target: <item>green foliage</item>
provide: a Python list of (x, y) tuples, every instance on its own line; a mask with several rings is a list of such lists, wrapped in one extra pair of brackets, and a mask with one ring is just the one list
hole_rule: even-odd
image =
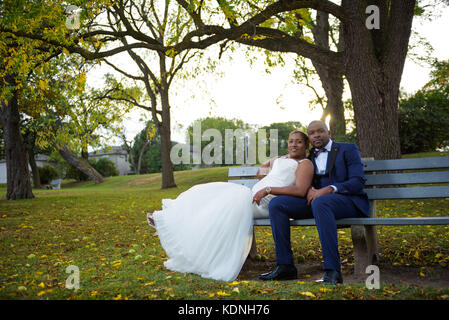
[[(153, 121), (149, 120), (145, 128), (135, 136), (134, 140), (131, 147), (129, 160), (131, 167), (131, 169), (137, 172), (138, 162), (141, 152), (143, 152), (141, 159), (140, 174), (162, 172), (161, 147), (161, 141), (160, 136), (157, 132)], [(173, 165), (174, 171), (190, 169), (190, 165), (184, 164)], [(172, 146), (176, 143), (172, 142)]]
[[(223, 117), (207, 117), (195, 120), (201, 124), (201, 137), (205, 131), (209, 129), (215, 129), (219, 131), (222, 139), (221, 143), (222, 151), (222, 164), (213, 164), (216, 166), (225, 166), (225, 137), (226, 129), (235, 130), (239, 129), (244, 130), (245, 128), (248, 130), (253, 130), (254, 128), (248, 124), (239, 119), (234, 118), (232, 119), (227, 119)], [(186, 139), (188, 144), (193, 144), (193, 128), (194, 124), (191, 124), (187, 129), (187, 137)], [(214, 138), (211, 137), (209, 140), (205, 139), (206, 140), (201, 139), (201, 151), (209, 144), (213, 142)], [(233, 144), (233, 154), (236, 155), (237, 142), (235, 137)], [(215, 155), (211, 151), (211, 156)]]
[(443, 148), (449, 146), (449, 61), (444, 62), (438, 62), (434, 64), (434, 69), (432, 72), (432, 80), (421, 90), (414, 95), (401, 100), (398, 113), (399, 121), (399, 134), (401, 142), (401, 152), (405, 154), (410, 153), (433, 151), (437, 148)]
[[(67, 164), (65, 179), (74, 179), (78, 181), (86, 181), (88, 180), (88, 176), (72, 165), (71, 164)], [(88, 160), (89, 165), (93, 165), (93, 161)]]
[[(257, 130), (265, 131), (267, 140), (266, 145), (266, 155), (269, 157), (271, 141), (269, 140), (275, 138), (270, 136), (270, 130), (277, 130), (278, 136), (277, 145), (278, 143), (278, 155), (283, 155), (288, 153), (287, 144), (289, 134), (291, 131), (298, 130), (306, 132), (306, 128), (298, 121), (291, 121), (283, 123), (273, 123), (269, 125), (258, 128), (256, 126), (245, 123), (241, 120), (237, 119), (228, 119), (221, 117), (209, 117), (196, 120), (201, 123), (201, 135), (208, 129), (215, 129), (219, 131), (222, 139), (221, 145), (223, 150), (225, 150), (225, 136), (226, 129), (233, 130), (235, 135), (238, 129), (242, 130), (242, 133), (245, 129), (249, 132), (254, 132), (257, 143), (258, 145), (260, 137), (257, 134)], [(187, 143), (192, 144), (193, 142), (193, 124), (187, 128)], [(237, 143), (242, 144), (242, 141), (237, 141), (237, 136), (233, 142), (233, 149), (234, 161), (237, 153)], [(207, 145), (213, 142), (214, 138), (210, 138), (209, 140), (201, 141), (201, 150), (204, 150)], [(222, 151), (222, 164), (213, 164), (216, 166), (222, 166), (229, 165), (225, 163), (225, 152)], [(260, 159), (256, 159), (257, 162), (264, 162)], [(213, 156), (213, 152), (211, 152), (211, 156)]]
[[(104, 177), (118, 176), (119, 172), (114, 162), (106, 158), (100, 158), (99, 160), (89, 159), (87, 161), (92, 167)], [(66, 170), (66, 174), (65, 179), (74, 179), (78, 181), (85, 181), (89, 180), (88, 176), (75, 167), (69, 164), (67, 164)]]
[(118, 176), (119, 172), (114, 162), (106, 158), (100, 158), (95, 162), (93, 163), (93, 167), (104, 177)]
[(57, 179), (59, 177), (59, 173), (58, 172), (53, 166), (49, 165), (45, 165), (42, 167), (38, 167), (40, 179), (40, 183), (43, 184), (48, 184), (53, 180)]
[[(283, 155), (288, 154), (288, 137), (290, 132), (297, 130), (307, 133), (307, 129), (301, 122), (297, 121), (288, 121), (290, 122), (278, 123), (273, 123), (269, 125), (261, 128), (266, 130), (267, 134), (267, 139), (271, 138), (270, 137), (270, 129), (274, 129), (278, 130), (278, 154)], [(267, 144), (267, 151), (269, 147)]]
[(449, 145), (449, 91), (443, 92), (435, 90), (421, 91), (405, 100), (401, 101), (399, 109), (399, 133), (401, 141), (401, 152), (405, 154), (419, 152), (433, 151), (437, 148), (441, 148)]

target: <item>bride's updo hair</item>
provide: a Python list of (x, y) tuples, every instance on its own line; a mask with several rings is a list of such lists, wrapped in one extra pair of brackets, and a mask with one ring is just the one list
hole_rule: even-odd
[(307, 148), (308, 148), (309, 144), (309, 140), (308, 135), (303, 132), (298, 130), (294, 130), (289, 133), (289, 138), (290, 136), (290, 135), (298, 133), (299, 134), (301, 134), (304, 140), (304, 142)]

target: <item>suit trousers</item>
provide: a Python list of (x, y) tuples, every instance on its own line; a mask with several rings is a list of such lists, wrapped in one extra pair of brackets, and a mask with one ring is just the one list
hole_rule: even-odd
[(332, 270), (341, 271), (341, 267), (338, 246), (338, 240), (336, 219), (355, 217), (360, 216), (358, 210), (349, 197), (336, 193), (321, 196), (315, 199), (310, 207), (307, 203), (307, 199), (298, 197), (283, 195), (278, 196), (272, 199), (269, 204), (269, 214), (273, 237), (275, 242), (276, 258), (277, 264), (294, 264), (293, 254), (291, 249), (290, 234), (290, 218), (295, 219), (299, 219), (314, 218), (320, 239), (325, 270)]

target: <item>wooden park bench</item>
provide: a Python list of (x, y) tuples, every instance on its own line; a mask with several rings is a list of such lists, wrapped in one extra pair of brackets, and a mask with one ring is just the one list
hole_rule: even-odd
[(55, 179), (50, 182), (50, 184), (46, 185), (46, 189), (60, 189), (61, 185), (62, 179)]
[[(441, 217), (404, 217), (384, 218), (376, 216), (376, 200), (401, 199), (444, 198), (449, 198), (449, 157), (424, 158), (385, 160), (363, 160), (366, 182), (364, 187), (370, 202), (370, 217), (338, 219), (337, 227), (351, 227), (351, 233), (354, 250), (354, 274), (365, 274), (367, 265), (376, 264), (378, 260), (377, 225), (384, 225), (400, 226), (405, 225), (444, 225), (449, 224), (449, 216)], [(256, 176), (258, 166), (229, 167), (229, 182), (240, 184), (251, 188), (258, 180)], [(291, 220), (291, 226), (315, 226), (315, 219), (302, 219), (300, 220)], [(254, 226), (270, 226), (270, 219), (254, 219)], [(250, 256), (254, 256), (256, 252), (254, 236)]]

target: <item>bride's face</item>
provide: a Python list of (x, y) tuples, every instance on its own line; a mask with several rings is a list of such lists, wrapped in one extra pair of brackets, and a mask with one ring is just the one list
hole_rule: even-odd
[(289, 136), (288, 145), (288, 149), (289, 155), (291, 158), (295, 158), (300, 159), (305, 158), (306, 154), (306, 151), (307, 147), (304, 139), (302, 135), (298, 133), (294, 133)]

